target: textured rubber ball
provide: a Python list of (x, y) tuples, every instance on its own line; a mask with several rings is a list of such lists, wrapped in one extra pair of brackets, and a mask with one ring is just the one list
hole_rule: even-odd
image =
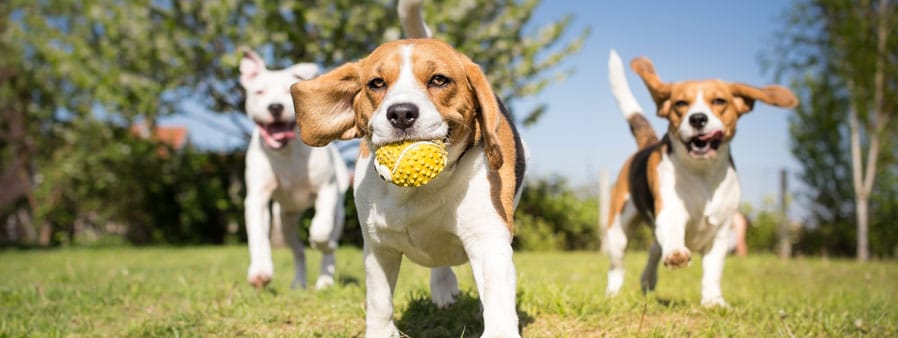
[(443, 142), (439, 140), (431, 141), (408, 141), (381, 146), (375, 151), (376, 159), (375, 167), (383, 179), (398, 186), (409, 187), (418, 187), (426, 184), (438, 176), (445, 167), (448, 155)]

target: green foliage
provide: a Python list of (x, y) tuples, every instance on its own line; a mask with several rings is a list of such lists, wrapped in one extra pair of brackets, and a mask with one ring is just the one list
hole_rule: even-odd
[[(0, 251), (0, 336), (193, 336), (359, 337), (364, 334), (364, 270), (360, 248), (340, 248), (337, 252), (337, 285), (324, 291), (289, 290), (293, 258), (287, 249), (273, 250), (275, 278), (267, 291), (255, 291), (245, 281), (247, 254), (244, 246), (192, 248), (84, 249)], [(701, 265), (694, 262), (689, 268), (676, 270), (660, 269), (657, 292), (644, 297), (639, 289), (638, 277), (646, 258), (645, 252), (629, 252), (625, 259), (626, 279), (621, 294), (612, 300), (604, 296), (608, 260), (595, 252), (515, 252), (517, 278), (517, 306), (523, 337), (701, 337), (852, 336), (895, 337), (898, 333), (898, 282), (898, 266), (892, 262), (857, 263), (841, 260), (813, 259), (782, 260), (767, 254), (727, 259), (722, 289), (731, 307), (727, 309), (704, 309), (700, 304)], [(396, 325), (410, 337), (479, 337), (483, 327), (480, 304), (469, 265), (454, 267), (462, 294), (457, 304), (439, 310), (429, 300), (429, 268), (403, 263), (394, 296)], [(307, 250), (308, 262), (315, 267), (321, 255), (315, 250)], [(308, 280), (314, 282), (318, 270), (310, 267)]]
[[(199, 153), (189, 149), (177, 153), (164, 144), (135, 137), (125, 128), (111, 127), (105, 122), (90, 120), (75, 120), (85, 124), (60, 131), (61, 138), (53, 155), (42, 167), (36, 198), (40, 202), (36, 213), (38, 220), (53, 223), (57, 231), (72, 234), (76, 223), (102, 231), (110, 224), (123, 224), (126, 229), (120, 229), (132, 243), (224, 243), (228, 223), (242, 218), (242, 208), (237, 177), (242, 176), (243, 156)], [(75, 131), (91, 133), (92, 137), (80, 137)]]
[(763, 200), (762, 205), (756, 208), (747, 203), (743, 203), (741, 210), (749, 221), (745, 236), (746, 243), (749, 249), (749, 253), (762, 252), (771, 253), (775, 253), (778, 242), (778, 230), (781, 225), (783, 220), (780, 214), (778, 203), (772, 197), (768, 197)]
[[(23, 17), (12, 25), (8, 38), (20, 40), (27, 48), (29, 59), (24, 65), (27, 71), (39, 73), (56, 95), (53, 106), (84, 114), (99, 104), (110, 112), (127, 117), (136, 116), (154, 117), (173, 113), (185, 98), (196, 100), (213, 111), (238, 112), (243, 108), (237, 81), (238, 47), (243, 45), (262, 50), (270, 56), (270, 67), (282, 67), (299, 61), (316, 62), (330, 67), (363, 57), (381, 43), (401, 36), (393, 1), (360, 2), (351, 0), (284, 1), (141, 1), (32, 1), (16, 0), (13, 7)], [(510, 104), (515, 99), (536, 94), (555, 79), (563, 78), (563, 73), (546, 74), (567, 56), (580, 49), (588, 31), (571, 41), (563, 41), (560, 36), (567, 31), (572, 17), (566, 17), (530, 32), (523, 30), (539, 1), (456, 1), (426, 2), (426, 19), (433, 27), (437, 37), (453, 44), (483, 66), (500, 96)]]
[(552, 177), (530, 180), (525, 184), (515, 216), (515, 240), (513, 244), (516, 248), (527, 250), (572, 250), (599, 249), (598, 221), (598, 200), (596, 196), (579, 193), (570, 186), (563, 177), (554, 176)]
[[(877, 158), (876, 176), (870, 198), (870, 252), (876, 255), (893, 255), (898, 244), (898, 237), (895, 233), (894, 211), (898, 205), (898, 185), (894, 184), (894, 178), (898, 173), (894, 140), (898, 133), (898, 119), (877, 120), (873, 111), (877, 47), (876, 18), (880, 1), (858, 2), (846, 0), (808, 0), (798, 2), (784, 15), (783, 31), (778, 34), (776, 43), (766, 57), (767, 66), (772, 67), (777, 77), (787, 77), (801, 102), (790, 119), (791, 151), (802, 167), (799, 177), (804, 183), (802, 196), (811, 213), (798, 250), (812, 253), (825, 252), (837, 255), (854, 255), (857, 237), (849, 130), (849, 109), (856, 109), (860, 120), (861, 149), (867, 149), (878, 128), (884, 129)], [(898, 35), (898, 19), (898, 5), (886, 8), (888, 33), (885, 61), (883, 109), (890, 116), (894, 116), (898, 107), (898, 96), (888, 94), (898, 91)], [(867, 150), (863, 150), (865, 162)]]
[[(0, 4), (0, 79), (16, 79), (0, 81), (0, 110), (17, 114), (24, 125), (11, 128), (32, 136), (26, 163), (37, 172), (36, 215), (56, 226), (56, 233), (70, 231), (78, 222), (98, 225), (109, 222), (127, 225), (136, 242), (171, 242), (176, 243), (221, 242), (221, 224), (243, 221), (234, 211), (241, 207), (232, 187), (241, 185), (242, 175), (232, 171), (240, 166), (229, 159), (219, 163), (214, 154), (171, 152), (168, 158), (153, 155), (159, 145), (130, 139), (125, 128), (141, 120), (152, 130), (160, 117), (180, 114), (191, 107), (239, 116), (244, 103), (238, 83), (239, 46), (248, 46), (266, 55), (269, 66), (276, 69), (301, 61), (318, 63), (328, 68), (363, 57), (381, 43), (401, 36), (394, 0), (363, 2), (352, 0), (267, 1), (247, 0), (207, 1), (13, 0)], [(438, 37), (458, 47), (484, 68), (498, 93), (510, 106), (518, 98), (534, 95), (551, 83), (563, 78), (567, 71), (555, 69), (564, 58), (580, 49), (588, 30), (571, 39), (563, 38), (571, 21), (570, 15), (534, 28), (530, 19), (539, 1), (454, 0), (424, 3), (425, 17)], [(17, 150), (9, 146), (26, 144), (22, 139), (0, 143), (0, 164), (4, 169), (12, 167)], [(520, 114), (526, 123), (536, 123), (544, 107)], [(239, 129), (238, 137), (247, 137), (248, 131)]]

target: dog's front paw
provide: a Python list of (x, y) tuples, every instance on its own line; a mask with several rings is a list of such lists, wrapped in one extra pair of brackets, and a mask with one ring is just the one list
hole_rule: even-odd
[(247, 278), (249, 284), (258, 289), (264, 288), (266, 286), (271, 282), (273, 274), (273, 269), (270, 265), (258, 264), (251, 264), (248, 271)]
[(674, 269), (687, 267), (691, 260), (691, 255), (690, 251), (686, 248), (681, 248), (673, 250), (670, 254), (665, 255), (663, 260), (664, 266), (668, 268)]
[(320, 275), (316, 282), (316, 289), (318, 290), (322, 290), (327, 288), (333, 285), (334, 283), (334, 278), (333, 276), (325, 275)]
[(718, 297), (711, 297), (706, 299), (702, 299), (701, 303), (703, 307), (712, 308), (717, 307), (724, 308), (728, 308), (729, 306), (726, 302), (721, 296), (716, 296)]
[(516, 330), (512, 331), (504, 332), (484, 332), (481, 338), (519, 338), (522, 336)]
[(365, 338), (398, 338), (402, 337), (399, 331), (391, 321), (388, 326), (380, 328), (374, 328), (370, 326), (370, 325), (366, 327)]
[(256, 274), (248, 277), (248, 281), (251, 285), (257, 289), (261, 289), (268, 285), (272, 279), (270, 275)]
[(438, 288), (431, 290), (432, 301), (438, 308), (442, 309), (448, 307), (456, 302), (456, 296), (460, 293), (456, 285), (455, 288)]
[(623, 284), (624, 280), (624, 272), (622, 268), (610, 270), (608, 274), (608, 282), (606, 290), (606, 297), (613, 297), (618, 295)]

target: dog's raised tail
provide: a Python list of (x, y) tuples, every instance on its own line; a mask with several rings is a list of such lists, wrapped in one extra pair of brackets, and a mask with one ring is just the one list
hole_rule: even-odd
[(408, 38), (432, 38), (432, 33), (424, 21), (421, 6), (422, 0), (399, 0), (397, 7), (398, 15)]
[(630, 126), (631, 131), (635, 138), (639, 149), (641, 149), (658, 141), (657, 135), (649, 122), (645, 117), (643, 113), (643, 109), (635, 98), (629, 86), (627, 81), (623, 64), (618, 54), (612, 49), (610, 53), (608, 66), (609, 70), (609, 79), (611, 90), (623, 115), (627, 120)]

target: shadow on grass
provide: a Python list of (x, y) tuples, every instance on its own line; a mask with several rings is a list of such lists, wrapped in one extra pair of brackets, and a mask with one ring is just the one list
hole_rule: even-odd
[(342, 286), (347, 286), (352, 285), (356, 286), (360, 285), (360, 283), (359, 279), (353, 276), (342, 275), (338, 275), (336, 279), (337, 279), (337, 283), (341, 285)]
[[(471, 291), (463, 291), (456, 299), (456, 303), (444, 309), (440, 309), (432, 303), (429, 293), (421, 292), (413, 294), (406, 309), (402, 312), (401, 317), (396, 323), (399, 330), (406, 335), (413, 338), (424, 337), (479, 337), (484, 330), (480, 299), (475, 297)], [(519, 330), (533, 322), (533, 318), (518, 307), (516, 310), (519, 318)]]
[[(346, 286), (353, 285), (357, 286), (361, 283), (358, 278), (351, 276), (336, 276), (336, 283), (342, 286)], [(279, 295), (281, 291), (278, 290), (275, 286), (271, 285), (267, 285), (261, 289), (257, 289), (259, 294), (268, 294), (275, 297)], [(295, 292), (312, 291), (316, 291), (314, 285), (309, 287), (304, 288), (300, 287), (290, 287), (286, 288), (285, 292)]]
[(655, 301), (659, 304), (665, 307), (670, 309), (681, 308), (690, 306), (688, 301), (684, 299), (680, 299), (662, 298), (654, 297)]

